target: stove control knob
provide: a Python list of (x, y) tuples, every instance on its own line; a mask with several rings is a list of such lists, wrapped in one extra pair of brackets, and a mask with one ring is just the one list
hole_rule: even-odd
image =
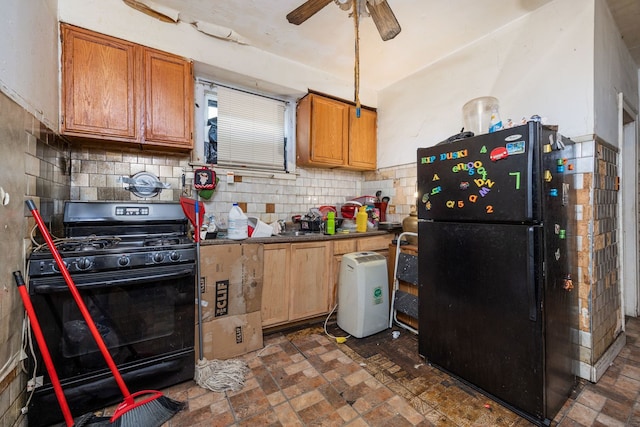
[[(53, 261), (51, 265), (52, 270), (57, 273), (60, 273), (60, 271), (59, 269), (56, 261)], [(63, 260), (63, 263), (65, 267), (69, 267), (68, 266), (67, 262)]]
[(117, 262), (119, 267), (124, 267), (130, 264), (130, 260), (129, 256), (125, 255), (122, 255), (118, 260)]
[(152, 258), (155, 263), (160, 263), (164, 261), (164, 254), (160, 252), (153, 254)]
[(77, 268), (82, 271), (85, 270), (89, 269), (92, 265), (92, 263), (91, 259), (86, 257), (81, 257), (83, 258), (78, 259), (76, 263)]
[(181, 255), (180, 253), (176, 251), (172, 251), (169, 256), (172, 262), (173, 261), (177, 261), (180, 259)]

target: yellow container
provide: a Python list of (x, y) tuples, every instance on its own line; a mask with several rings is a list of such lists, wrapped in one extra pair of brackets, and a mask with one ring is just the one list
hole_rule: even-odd
[(361, 206), (356, 216), (356, 232), (366, 232), (367, 230), (368, 215), (366, 211), (366, 206)]

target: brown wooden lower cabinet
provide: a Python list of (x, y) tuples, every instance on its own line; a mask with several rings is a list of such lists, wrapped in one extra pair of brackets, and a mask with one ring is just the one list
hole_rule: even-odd
[(331, 242), (323, 241), (316, 242), (265, 244), (263, 252), (264, 266), (262, 305), (262, 321), (263, 327), (275, 326), (297, 321), (327, 313), (329, 308), (329, 280), (331, 268)]
[(289, 320), (293, 321), (325, 314), (329, 311), (329, 287), (331, 267), (331, 242), (317, 241), (319, 242), (297, 243), (291, 244), (291, 257), (289, 303)]
[(263, 284), (262, 305), (261, 310), (263, 327), (276, 325), (284, 323), (289, 320), (289, 306), (288, 302), (291, 255), (291, 244), (287, 243), (281, 244), (265, 244), (263, 250)]
[(363, 251), (375, 251), (388, 257), (388, 246), (394, 235), (387, 234), (383, 235), (308, 242), (264, 244), (263, 259), (262, 326), (268, 328), (328, 314), (337, 302), (340, 268), (342, 256), (347, 253)]

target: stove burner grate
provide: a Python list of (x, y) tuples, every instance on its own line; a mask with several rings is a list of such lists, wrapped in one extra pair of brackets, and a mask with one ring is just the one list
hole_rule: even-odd
[[(108, 237), (89, 236), (82, 238), (74, 238), (60, 239), (54, 243), (58, 251), (66, 253), (73, 252), (81, 252), (112, 248), (117, 246), (120, 243), (121, 239), (117, 237)], [(47, 250), (46, 246), (42, 246), (42, 250)]]
[(167, 246), (176, 245), (181, 243), (181, 239), (176, 236), (156, 236), (154, 237), (150, 237), (145, 239), (142, 246)]

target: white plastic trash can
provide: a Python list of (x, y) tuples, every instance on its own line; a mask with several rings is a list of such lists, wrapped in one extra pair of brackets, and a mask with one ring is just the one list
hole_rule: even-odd
[(385, 257), (375, 252), (356, 252), (343, 255), (341, 263), (339, 279), (337, 323), (339, 327), (352, 336), (358, 338), (369, 336), (388, 328), (389, 318), (389, 298), (387, 268), (387, 262)]

